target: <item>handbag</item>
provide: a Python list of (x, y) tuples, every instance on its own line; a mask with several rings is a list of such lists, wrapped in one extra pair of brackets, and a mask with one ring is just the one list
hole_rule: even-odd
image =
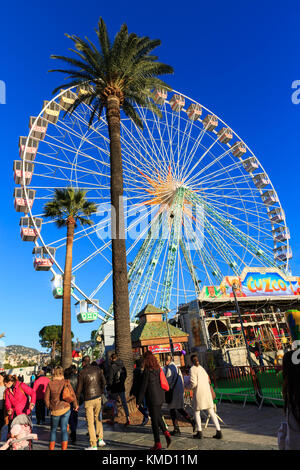
[(162, 369), (160, 369), (160, 381), (161, 387), (165, 392), (169, 391), (169, 385), (164, 373)]
[(61, 394), (62, 400), (68, 403), (72, 403), (73, 402), (75, 398), (74, 394), (73, 389), (71, 391), (68, 381), (66, 381), (63, 387), (62, 392), (62, 396)]
[(178, 371), (177, 374), (176, 380), (172, 388), (167, 391), (165, 395), (165, 401), (168, 405), (169, 404), (172, 402), (173, 398), (173, 393), (177, 383), (179, 375)]

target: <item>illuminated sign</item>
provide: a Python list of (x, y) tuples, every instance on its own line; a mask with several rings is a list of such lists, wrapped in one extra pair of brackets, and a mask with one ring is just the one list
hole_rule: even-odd
[(232, 276), (226, 276), (219, 286), (207, 286), (203, 288), (200, 298), (203, 299), (211, 299), (233, 297), (232, 286), (235, 283), (237, 297), (242, 297), (261, 296), (265, 297), (276, 296), (291, 296), (300, 295), (300, 277), (288, 276), (283, 273), (278, 269), (272, 268), (245, 268), (240, 277)]
[[(148, 346), (148, 350), (152, 352), (154, 354), (162, 353), (166, 353), (170, 352), (170, 345), (155, 345), (153, 346)], [(179, 343), (173, 343), (174, 352), (182, 351), (182, 345)]]

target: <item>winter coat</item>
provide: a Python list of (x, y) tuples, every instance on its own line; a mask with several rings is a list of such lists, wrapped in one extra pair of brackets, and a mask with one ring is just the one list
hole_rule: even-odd
[(139, 392), (141, 388), (142, 380), (143, 376), (143, 372), (140, 368), (136, 368), (133, 372), (133, 381), (132, 386), (130, 391), (130, 395), (135, 397), (137, 400)]
[(205, 410), (213, 407), (214, 405), (210, 387), (210, 382), (208, 374), (202, 366), (197, 366), (193, 365), (190, 370), (190, 378), (191, 388), (193, 391), (193, 407), (194, 411)]
[[(172, 402), (168, 405), (168, 409), (184, 409), (184, 387), (183, 378), (180, 369), (177, 369), (176, 365), (172, 361), (169, 365), (164, 367), (164, 372), (168, 382), (170, 388), (171, 390), (174, 386)], [(177, 377), (178, 375), (178, 380)], [(177, 383), (176, 380), (177, 379)], [(175, 384), (176, 381), (176, 385)]]
[(106, 383), (102, 370), (97, 366), (85, 365), (78, 375), (78, 381), (76, 391), (76, 396), (79, 401), (81, 393), (83, 394), (84, 401), (94, 400), (92, 399), (100, 398), (104, 391)]
[(108, 375), (108, 379), (107, 390), (108, 390), (112, 393), (120, 393), (125, 392), (125, 383), (127, 376), (127, 372), (122, 360), (120, 359), (116, 359), (118, 360), (113, 361), (109, 369)]
[(36, 399), (39, 400), (43, 400), (47, 386), (50, 380), (50, 379), (44, 376), (39, 376), (35, 382), (34, 381), (33, 389), (36, 393)]
[[(5, 407), (7, 411), (12, 410), (15, 416), (22, 414), (28, 415), (31, 413), (30, 406), (31, 403), (34, 404), (36, 403), (36, 394), (34, 390), (26, 384), (16, 381), (14, 388), (7, 388), (5, 392)], [(32, 397), (29, 403), (28, 396)]]
[(153, 406), (160, 406), (164, 403), (165, 399), (165, 391), (161, 388), (160, 379), (160, 369), (156, 370), (144, 369), (142, 377), (141, 385), (137, 400), (137, 404), (141, 404), (146, 397), (146, 403), (149, 408)]
[[(70, 380), (60, 379), (52, 379), (48, 384), (46, 389), (44, 398), (46, 407), (51, 410), (51, 415), (58, 416), (67, 412), (70, 408), (70, 404), (67, 402), (62, 400), (62, 392), (65, 385), (67, 385), (72, 394), (74, 392), (69, 381)], [(77, 401), (74, 393), (74, 399), (72, 403), (74, 408), (78, 407), (77, 406)]]

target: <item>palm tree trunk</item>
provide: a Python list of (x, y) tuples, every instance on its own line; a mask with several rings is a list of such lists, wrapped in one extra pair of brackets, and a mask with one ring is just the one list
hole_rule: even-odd
[(72, 364), (72, 351), (71, 324), (71, 288), (72, 266), (72, 254), (75, 222), (72, 216), (70, 216), (67, 221), (67, 234), (66, 253), (63, 286), (62, 318), (62, 339), (61, 360), (63, 369), (65, 369)]
[(56, 345), (56, 341), (53, 341), (52, 344), (51, 355), (51, 359), (53, 362), (54, 364), (55, 359)]
[[(113, 287), (113, 301), (115, 325), (115, 347), (117, 356), (123, 361), (127, 371), (126, 392), (130, 389), (132, 381), (133, 369), (133, 358), (130, 329), (130, 322), (126, 252), (123, 194), (123, 182), (122, 163), (120, 133), (120, 105), (119, 98), (111, 94), (107, 99), (107, 104), (106, 113), (108, 125), (110, 141), (110, 159), (111, 181), (111, 203), (113, 207), (111, 215), (112, 247)], [(113, 212), (114, 207), (115, 215)]]

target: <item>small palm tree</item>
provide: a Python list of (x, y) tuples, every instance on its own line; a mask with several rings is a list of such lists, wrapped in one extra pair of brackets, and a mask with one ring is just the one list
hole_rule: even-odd
[(127, 391), (132, 377), (133, 363), (130, 330), (130, 323), (127, 272), (126, 249), (124, 233), (123, 182), (120, 129), (121, 109), (139, 128), (143, 127), (141, 118), (135, 108), (135, 104), (150, 110), (161, 118), (161, 113), (153, 100), (153, 89), (159, 87), (172, 89), (157, 76), (173, 73), (173, 68), (157, 61), (158, 57), (150, 54), (162, 41), (152, 40), (147, 37), (140, 37), (134, 33), (128, 34), (128, 27), (124, 23), (111, 44), (106, 26), (101, 17), (96, 32), (99, 42), (98, 47), (88, 39), (82, 39), (75, 35), (71, 36), (67, 35), (74, 43), (76, 49), (70, 49), (76, 54), (76, 58), (54, 55), (50, 57), (61, 60), (71, 66), (71, 69), (63, 69), (51, 70), (68, 74), (69, 81), (55, 89), (54, 93), (61, 88), (67, 88), (84, 84), (88, 84), (88, 91), (86, 95), (80, 94), (67, 112), (71, 113), (83, 102), (87, 103), (92, 108), (89, 125), (93, 123), (94, 119), (101, 119), (102, 112), (105, 108), (110, 141), (111, 202), (115, 209), (115, 226), (112, 226), (113, 303), (115, 323), (115, 339), (116, 351), (127, 367), (128, 372)]
[(97, 210), (96, 204), (86, 199), (86, 191), (79, 189), (67, 188), (65, 189), (55, 189), (54, 195), (53, 199), (44, 206), (44, 217), (54, 219), (58, 228), (66, 227), (67, 231), (66, 252), (63, 285), (62, 320), (62, 345), (61, 350), (62, 366), (64, 369), (70, 366), (72, 362), (71, 327), (71, 289), (72, 267), (74, 233), (78, 222), (84, 225), (92, 226), (93, 222), (88, 217)]

